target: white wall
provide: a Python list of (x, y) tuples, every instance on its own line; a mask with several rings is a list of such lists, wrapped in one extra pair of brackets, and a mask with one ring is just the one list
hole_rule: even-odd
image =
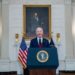
[(0, 58), (1, 56), (1, 40), (2, 36), (1, 38), (2, 34), (2, 2), (0, 0)]
[[(9, 11), (9, 48), (10, 52), (9, 50), (10, 54), (10, 59), (13, 60), (14, 60), (15, 56), (16, 55), (13, 56), (15, 49), (14, 45), (13, 47), (15, 39), (15, 37), (14, 39), (15, 33), (19, 33), (22, 38), (23, 22), (22, 24), (23, 20), (23, 4), (38, 4), (42, 1), (37, 1), (39, 2), (35, 1), (36, 2), (33, 1), (29, 2), (31, 1), (26, 1), (26, 2), (23, 0), (23, 3), (15, 3), (15, 0), (13, 3), (12, 0), (10, 0)], [(58, 49), (59, 54), (59, 58), (60, 60), (64, 60), (65, 58), (65, 49), (66, 51), (65, 46), (65, 18), (64, 20), (65, 16), (64, 13), (65, 15), (65, 9), (64, 4), (56, 4), (58, 3), (54, 4), (53, 3), (52, 1), (52, 3), (48, 0), (46, 2), (46, 3), (43, 1), (42, 4), (49, 4), (53, 5), (51, 7), (52, 9), (52, 27), (53, 37), (55, 41), (56, 44), (56, 33), (60, 33), (61, 35), (61, 40), (64, 40), (62, 41), (61, 42), (61, 47), (63, 48)]]
[(8, 20), (9, 16), (9, 12), (8, 3), (4, 2), (3, 1), (3, 0), (2, 1), (2, 43), (1, 56), (2, 59), (8, 59), (9, 57), (9, 53), (8, 55), (9, 51), (9, 18)]
[(73, 36), (73, 40), (74, 46), (73, 44), (74, 50), (74, 58), (75, 56), (75, 2), (73, 2), (72, 5), (72, 27), (73, 31), (72, 32)]
[[(16, 70), (19, 74), (22, 73), (22, 68), (18, 62), (17, 63), (17, 59), (19, 47), (21, 40), (22, 36), (23, 24), (23, 4), (28, 5), (34, 4), (35, 5), (41, 4), (44, 5), (51, 5), (52, 21), (52, 26), (53, 38), (55, 43), (58, 50), (59, 62), (60, 64), (59, 69), (61, 70), (65, 70), (66, 68), (66, 62), (67, 58), (70, 59), (68, 58), (73, 58), (73, 45), (71, 25), (72, 21), (71, 23), (71, 18), (70, 18), (72, 13), (71, 12), (71, 0), (30, 0), (32, 1), (28, 0), (1, 0), (3, 1), (2, 4), (2, 13), (3, 11), (2, 15), (3, 19), (2, 18), (3, 22), (3, 30), (2, 34), (3, 32), (2, 38), (3, 42), (2, 40), (2, 48), (1, 52), (2, 60), (0, 62), (0, 67), (2, 64), (3, 69), (0, 69), (0, 71), (11, 71)], [(61, 39), (60, 46), (57, 46), (56, 38), (56, 34), (59, 33), (60, 33), (61, 37)], [(19, 42), (16, 47), (15, 38), (15, 34), (18, 33), (20, 37), (19, 40)], [(25, 42), (27, 43), (28, 46), (30, 41), (30, 40)], [(4, 61), (3, 59), (8, 59)], [(69, 36), (70, 34), (70, 38)], [(3, 65), (4, 64), (6, 65)]]
[[(22, 36), (23, 25), (22, 21), (23, 23), (23, 4), (27, 5), (28, 3), (28, 5), (31, 4), (36, 4), (34, 5), (38, 4), (42, 4), (42, 5), (46, 4), (51, 5), (52, 13), (52, 26), (53, 38), (58, 49), (58, 53), (60, 62), (61, 65), (60, 65), (59, 69), (65, 69), (64, 61), (66, 56), (66, 49), (65, 45), (66, 47), (65, 43), (66, 45), (65, 40), (65, 6), (63, 2), (64, 1), (58, 1), (56, 0), (56, 2), (52, 0), (50, 1), (51, 0), (46, 0), (42, 1), (38, 0), (39, 1), (35, 0), (30, 1), (28, 0), (23, 0), (23, 3), (21, 0), (16, 2), (17, 1), (12, 0), (14, 1), (10, 0), (9, 5), (9, 57), (12, 62), (17, 60), (18, 48), (17, 48), (13, 45), (15, 45), (15, 38), (14, 38), (16, 33), (18, 33), (20, 36), (20, 40)], [(60, 33), (61, 37), (61, 42), (60, 47), (57, 46), (56, 39), (56, 33)], [(27, 41), (28, 46), (29, 45), (29, 41)]]
[(73, 52), (74, 54), (73, 50), (74, 52), (73, 47), (73, 42), (72, 29), (72, 6), (70, 2), (70, 4), (66, 4), (65, 7), (65, 34), (66, 40), (65, 38), (66, 44), (66, 58), (68, 59), (72, 59), (74, 56)]

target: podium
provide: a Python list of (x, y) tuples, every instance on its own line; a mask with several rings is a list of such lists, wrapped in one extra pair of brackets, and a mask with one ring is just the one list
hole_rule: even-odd
[(58, 59), (57, 49), (54, 47), (50, 47), (52, 48), (31, 48), (27, 49), (30, 51), (28, 51), (27, 62), (27, 66), (29, 70), (29, 74), (32, 75), (56, 75), (56, 70), (59, 64)]

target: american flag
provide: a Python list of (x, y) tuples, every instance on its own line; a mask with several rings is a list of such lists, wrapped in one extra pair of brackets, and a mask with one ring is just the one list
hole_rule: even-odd
[(22, 40), (22, 41), (20, 46), (18, 55), (18, 59), (23, 67), (24, 68), (28, 67), (27, 66), (26, 63), (27, 65), (27, 52), (28, 52), (26, 43), (23, 37)]

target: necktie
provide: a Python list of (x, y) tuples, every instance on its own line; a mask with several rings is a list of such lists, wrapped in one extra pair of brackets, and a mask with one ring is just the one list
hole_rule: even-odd
[(41, 38), (39, 38), (39, 48), (42, 48), (42, 45)]
[(39, 38), (39, 45), (41, 45), (41, 38)]

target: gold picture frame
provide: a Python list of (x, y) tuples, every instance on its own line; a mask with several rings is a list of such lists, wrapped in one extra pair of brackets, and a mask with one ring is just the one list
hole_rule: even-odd
[[(44, 30), (46, 32), (44, 33), (44, 37), (48, 38), (49, 39), (51, 38), (51, 5), (23, 5), (23, 36), (25, 39), (31, 39), (37, 35), (35, 35), (35, 31), (33, 29), (36, 29), (37, 26), (39, 27), (40, 24), (40, 27), (43, 27)], [(37, 17), (39, 15), (39, 18)], [(35, 18), (35, 20), (33, 18)], [(39, 19), (41, 19), (39, 20)], [(28, 29), (28, 28), (30, 28)], [(33, 20), (32, 20), (33, 19)]]

